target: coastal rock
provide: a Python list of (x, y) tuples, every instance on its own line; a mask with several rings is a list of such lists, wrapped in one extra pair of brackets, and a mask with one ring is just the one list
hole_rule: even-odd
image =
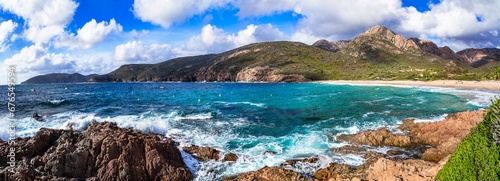
[(356, 177), (355, 169), (346, 164), (340, 164), (330, 163), (330, 165), (326, 168), (321, 169), (314, 173), (313, 177), (319, 180), (344, 180), (346, 179), (351, 180)]
[(393, 134), (385, 127), (376, 130), (372, 130), (361, 132), (357, 134), (352, 135), (348, 134), (344, 134), (337, 136), (336, 140), (346, 142), (353, 144), (360, 144), (374, 146), (386, 146), (407, 147), (412, 146), (412, 142), (410, 137), (402, 134)]
[(278, 167), (269, 167), (267, 166), (263, 168), (256, 171), (241, 174), (235, 177), (230, 177), (222, 179), (225, 181), (312, 181), (315, 179), (307, 178), (306, 178), (300, 174), (295, 172)]
[(393, 134), (385, 127), (374, 130), (370, 130), (354, 134), (344, 134), (336, 137), (337, 140), (353, 144), (361, 145), (380, 146), (390, 146), (406, 148), (415, 147), (419, 145), (428, 145), (433, 148), (424, 150), (422, 157), (424, 160), (437, 162), (453, 152), (464, 137), (469, 133), (470, 129), (476, 126), (483, 118), (487, 111), (485, 110), (480, 110), (478, 111), (470, 112), (468, 111), (449, 115), (442, 121), (426, 123), (415, 123), (413, 119), (402, 120), (403, 124), (399, 126), (400, 130), (408, 131), (408, 134)]
[(338, 148), (334, 148), (330, 150), (331, 152), (336, 153), (343, 155), (352, 154), (358, 154), (363, 152), (366, 151), (363, 147), (354, 145), (346, 145)]
[[(203, 161), (215, 160), (219, 160), (221, 152), (219, 150), (209, 147), (202, 147), (194, 145), (190, 145), (192, 146), (181, 148), (185, 151), (193, 155), (194, 157)], [(223, 160), (221, 161), (235, 161), (239, 158), (236, 154), (232, 153), (229, 153), (225, 154)]]
[(416, 160), (412, 159), (406, 160), (394, 160), (383, 158), (381, 158), (374, 163), (366, 171), (367, 175), (366, 179), (369, 180), (434, 180), (437, 173), (447, 161), (449, 157), (447, 157), (438, 163), (429, 162), (422, 160)]
[(257, 82), (261, 81), (268, 82), (305, 82), (310, 80), (306, 79), (303, 75), (282, 75), (278, 73), (280, 69), (272, 68), (268, 67), (270, 66), (255, 66), (257, 67), (248, 68), (244, 69), (237, 73), (236, 77), (236, 81), (251, 82)]
[[(26, 142), (20, 141), (17, 153), (22, 156), (22, 160), (18, 161), (19, 169), (24, 171), (18, 173), (37, 180), (68, 180), (78, 178), (94, 178), (100, 180), (191, 180), (192, 176), (185, 164), (179, 151), (172, 140), (151, 134), (147, 134), (127, 129), (120, 128), (114, 123), (107, 122), (103, 123), (92, 122), (84, 132), (77, 131), (42, 129), (33, 138), (26, 138)], [(6, 180), (10, 180), (15, 176), (4, 172)]]

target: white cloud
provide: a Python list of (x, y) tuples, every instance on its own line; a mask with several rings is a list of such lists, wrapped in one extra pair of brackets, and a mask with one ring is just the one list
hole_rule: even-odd
[(194, 0), (184, 0), (180, 1), (174, 0), (134, 0), (133, 9), (134, 15), (143, 21), (162, 26), (164, 28), (168, 28), (174, 23), (180, 23), (193, 16), (199, 14), (201, 14), (210, 8), (219, 7), (226, 4), (226, 0), (206, 0), (202, 1)]
[(280, 12), (292, 10), (296, 6), (299, 1), (300, 0), (278, 0), (280, 1), (272, 0), (236, 0), (236, 1), (232, 3), (240, 10), (237, 14), (237, 15), (242, 18), (247, 17), (258, 16), (271, 15), (275, 13)]
[(247, 26), (246, 29), (241, 30), (236, 34), (229, 34), (220, 29), (215, 26), (208, 24), (202, 28), (200, 35), (195, 36), (190, 38), (188, 42), (183, 46), (183, 51), (187, 52), (200, 54), (207, 53), (219, 53), (234, 48), (257, 42), (270, 41), (282, 40), (287, 39), (283, 32), (269, 24), (260, 25), (256, 25), (252, 24)]
[(11, 20), (7, 20), (9, 21), (4, 21), (0, 23), (0, 52), (2, 52), (6, 50), (9, 46), (4, 43), (10, 39), (9, 37), (17, 26), (17, 23), (16, 23)]
[(67, 24), (71, 21), (78, 4), (71, 0), (32, 0), (28, 1), (22, 0), (0, 0), (0, 5), (3, 11), (8, 11), (21, 17), (26, 21), (27, 27), (23, 34), (26, 39), (36, 43), (46, 43), (53, 37), (63, 32)]
[[(443, 0), (436, 4), (429, 4), (430, 11), (420, 12), (413, 7), (402, 7), (401, 0), (339, 0), (333, 1), (311, 0), (286, 0), (282, 1), (260, 0), (235, 0), (232, 4), (239, 10), (237, 14), (240, 18), (271, 15), (277, 13), (289, 11), (302, 15), (292, 36), (292, 40), (296, 40), (308, 43), (314, 42), (319, 38), (324, 38), (332, 40), (351, 39), (370, 27), (380, 24), (408, 37), (412, 36), (421, 37), (429, 36), (443, 39), (442, 42), (450, 42), (457, 45), (463, 45), (484, 47), (493, 45), (497, 47), (500, 40), (497, 33), (500, 28), (500, 1), (494, 0), (471, 1), (467, 0)], [(480, 34), (484, 36), (476, 36)]]
[(166, 44), (157, 44), (155, 43), (148, 45), (143, 44), (141, 41), (132, 41), (116, 46), (114, 53), (114, 59), (122, 64), (137, 63), (156, 63), (164, 61), (172, 58), (176, 56), (175, 52), (170, 45)]
[[(500, 28), (500, 13), (497, 8), (500, 8), (500, 1), (489, 0), (477, 2), (461, 0), (443, 0), (441, 3), (431, 6), (431, 10), (423, 13), (417, 11), (413, 9), (406, 11), (402, 21), (401, 27), (406, 29), (438, 36), (443, 37), (455, 37), (468, 35), (490, 30), (493, 28)], [(477, 20), (481, 18), (481, 22)]]
[(63, 72), (72, 70), (76, 62), (67, 54), (57, 53), (49, 53), (47, 46), (40, 44), (35, 44), (28, 47), (24, 47), (20, 52), (5, 60), (3, 64), (10, 65), (16, 65), (20, 73), (36, 72), (40, 73)]
[[(7, 59), (1, 63), (2, 67), (7, 67), (14, 64), (17, 68), (17, 83), (20, 83), (34, 76), (51, 73), (73, 73), (77, 72), (85, 75), (94, 73), (101, 74), (108, 73), (120, 66), (119, 62), (114, 61), (109, 53), (104, 53), (96, 52), (88, 53), (88, 52), (80, 54), (72, 52), (72, 54), (66, 53), (56, 53), (50, 52), (48, 46), (45, 44), (36, 44), (22, 48), (20, 52)], [(0, 84), (4, 84), (7, 83), (0, 79)], [(0, 75), (5, 72), (2, 70)]]
[(98, 43), (104, 40), (105, 37), (112, 32), (121, 32), (123, 28), (120, 24), (116, 23), (115, 19), (110, 19), (109, 23), (104, 21), (98, 23), (93, 19), (86, 23), (82, 28), (78, 30), (76, 35), (74, 34), (63, 33), (57, 40), (55, 46), (58, 47), (68, 47), (71, 49), (79, 48), (82, 49), (87, 49), (91, 48), (94, 44)]
[(128, 34), (134, 39), (138, 39), (143, 37), (144, 36), (148, 35), (151, 32), (147, 30), (144, 30), (138, 31), (134, 29), (135, 30), (133, 30)]

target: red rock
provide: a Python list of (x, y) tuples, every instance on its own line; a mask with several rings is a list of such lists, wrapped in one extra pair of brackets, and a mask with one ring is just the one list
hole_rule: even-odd
[(222, 179), (225, 181), (312, 181), (313, 179), (306, 178), (300, 174), (295, 172), (278, 167), (267, 167), (267, 166), (263, 168), (256, 171), (241, 174), (235, 177), (230, 177)]
[[(42, 129), (32, 138), (22, 143), (18, 152), (23, 155), (25, 164), (21, 161), (18, 162), (20, 171), (18, 177), (32, 177), (38, 180), (70, 180), (76, 178), (90, 178), (90, 180), (191, 180), (192, 176), (185, 164), (179, 151), (171, 139), (162, 139), (156, 135), (137, 132), (117, 127), (116, 123), (102, 123), (92, 122), (84, 132), (61, 130)], [(34, 168), (38, 169), (40, 172), (34, 175)]]
[[(209, 147), (202, 147), (194, 145), (190, 145), (192, 146), (181, 148), (185, 151), (191, 154), (196, 158), (203, 161), (215, 160), (219, 160), (220, 158), (219, 156), (220, 152), (219, 150)], [(231, 153), (227, 153), (224, 157), (222, 161), (236, 161), (238, 158), (237, 154)]]

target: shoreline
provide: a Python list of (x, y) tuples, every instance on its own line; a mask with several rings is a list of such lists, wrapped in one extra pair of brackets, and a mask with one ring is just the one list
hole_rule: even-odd
[(366, 85), (384, 85), (407, 86), (425, 86), (436, 87), (453, 88), (468, 89), (487, 90), (500, 91), (500, 81), (468, 81), (446, 80), (424, 81), (398, 80), (390, 81), (374, 80), (326, 80), (322, 81), (313, 81), (317, 83), (336, 84)]

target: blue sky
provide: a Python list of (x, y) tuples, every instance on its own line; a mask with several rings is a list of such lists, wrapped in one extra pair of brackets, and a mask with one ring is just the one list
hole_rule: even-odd
[[(406, 37), (416, 37), (433, 41), (440, 46), (448, 46), (457, 51), (467, 48), (499, 47), (500, 15), (500, 0), (481, 0), (477, 1), (461, 0), (319, 0), (134, 0), (0, 0), (0, 60), (3, 67), (13, 64), (18, 66), (19, 81), (23, 81), (32, 76), (54, 72), (67, 73), (78, 72), (84, 74), (96, 73), (101, 74), (109, 72), (124, 64), (137, 63), (156, 63), (177, 57), (210, 53), (217, 53), (255, 42), (286, 40), (311, 44), (320, 38), (333, 41), (353, 38), (374, 25), (383, 25)], [(0, 84), (5, 84), (6, 80), (0, 80)]]

